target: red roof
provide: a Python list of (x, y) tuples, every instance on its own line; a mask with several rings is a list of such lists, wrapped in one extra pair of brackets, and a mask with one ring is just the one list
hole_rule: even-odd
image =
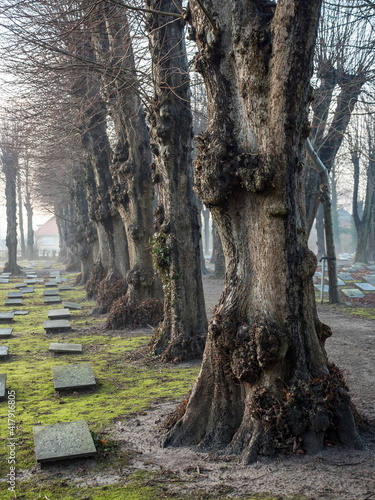
[(34, 234), (40, 236), (54, 236), (59, 234), (55, 216), (54, 216), (50, 219), (44, 224), (36, 230)]

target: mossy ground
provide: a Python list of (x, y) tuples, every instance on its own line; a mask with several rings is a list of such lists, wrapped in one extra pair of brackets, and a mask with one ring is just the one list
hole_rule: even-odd
[[(15, 415), (17, 444), (16, 451), (16, 470), (30, 471), (25, 481), (17, 480), (16, 494), (7, 491), (4, 479), (9, 472), (8, 453), (0, 453), (0, 487), (0, 498), (55, 499), (125, 499), (150, 500), (162, 498), (201, 499), (227, 498), (228, 491), (216, 492), (211, 495), (197, 491), (185, 496), (177, 496), (168, 492), (167, 484), (178, 481), (177, 476), (162, 477), (163, 473), (121, 473), (118, 482), (107, 486), (91, 486), (77, 483), (73, 477), (69, 480), (59, 478), (58, 473), (40, 471), (35, 475), (35, 460), (32, 429), (34, 425), (85, 419), (97, 440), (105, 442), (95, 461), (95, 471), (123, 470), (131, 459), (131, 452), (119, 448), (108, 437), (108, 430), (114, 421), (123, 420), (134, 414), (147, 411), (154, 401), (181, 399), (187, 394), (198, 374), (199, 367), (181, 367), (162, 364), (152, 360), (147, 352), (147, 345), (152, 335), (151, 329), (128, 331), (108, 331), (104, 329), (105, 317), (89, 315), (95, 304), (87, 300), (83, 286), (74, 286), (73, 290), (61, 292), (62, 299), (80, 303), (82, 311), (71, 311), (72, 331), (58, 334), (46, 334), (43, 328), (43, 321), (47, 320), (47, 310), (61, 308), (63, 304), (49, 305), (43, 303), (43, 284), (35, 284), (33, 293), (24, 295), (23, 304), (19, 309), (29, 311), (28, 315), (15, 317), (12, 338), (0, 341), (4, 345), (9, 345), (10, 353), (8, 360), (1, 362), (0, 373), (7, 373), (7, 390), (15, 391), (16, 403)], [(90, 362), (97, 382), (95, 390), (56, 392), (53, 385), (52, 366), (78, 362)], [(54, 356), (48, 352), (50, 342), (82, 343), (83, 354)], [(1, 449), (5, 451), (8, 435), (8, 402), (3, 400), (0, 404), (0, 423)], [(0, 304), (4, 304), (6, 296), (22, 278), (13, 278), (9, 284), (0, 284)], [(73, 286), (76, 275), (68, 275), (68, 282)], [(272, 500), (268, 495), (247, 497)], [(1, 311), (13, 310), (12, 307), (1, 306)]]

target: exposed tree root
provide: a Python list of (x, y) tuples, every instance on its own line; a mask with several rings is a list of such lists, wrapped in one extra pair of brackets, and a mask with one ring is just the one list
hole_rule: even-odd
[(160, 356), (161, 361), (166, 362), (178, 363), (195, 359), (201, 359), (203, 355), (205, 344), (206, 335), (195, 334), (195, 335), (190, 334), (185, 336), (176, 332), (172, 332), (163, 325), (165, 324), (161, 324), (156, 331), (150, 343), (150, 347), (156, 356)]
[(111, 310), (112, 306), (114, 302), (121, 298), (125, 296), (127, 287), (123, 279), (110, 281), (106, 278), (101, 281), (97, 287), (96, 292), (96, 296), (97, 306), (95, 309), (95, 313), (104, 314)]
[(154, 326), (158, 325), (163, 320), (163, 303), (156, 299), (150, 299), (136, 303), (130, 300), (129, 299), (128, 295), (124, 295), (113, 303), (106, 322), (106, 328), (113, 329), (119, 329), (129, 327)]

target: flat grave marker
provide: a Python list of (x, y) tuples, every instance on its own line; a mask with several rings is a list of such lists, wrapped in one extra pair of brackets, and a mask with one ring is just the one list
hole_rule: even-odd
[[(328, 292), (329, 291), (329, 287), (328, 285), (324, 285), (324, 292)], [(321, 285), (314, 285), (316, 289), (320, 291), (321, 293)]]
[(7, 278), (0, 278), (0, 284), (7, 284), (9, 283), (9, 279)]
[(51, 343), (49, 347), (49, 351), (53, 352), (55, 354), (71, 354), (82, 353), (82, 344), (57, 343)]
[(7, 297), (8, 298), (21, 298), (22, 300), (23, 296), (23, 292), (22, 291), (18, 291), (16, 292), (8, 292)]
[(0, 328), (0, 339), (10, 338), (12, 335), (13, 328)]
[(14, 317), (14, 312), (4, 312), (0, 313), (0, 324), (9, 323), (10, 323), (13, 321)]
[(49, 281), (45, 282), (45, 287), (57, 287), (58, 283), (55, 281)]
[(364, 276), (364, 277), (368, 283), (375, 284), (375, 275), (368, 275)]
[(30, 293), (34, 293), (34, 288), (32, 287), (23, 287), (18, 290), (24, 294)]
[(343, 289), (342, 292), (347, 296), (351, 298), (360, 298), (364, 297), (364, 293), (357, 289)]
[(338, 276), (341, 280), (346, 281), (350, 281), (354, 279), (350, 273), (339, 273)]
[(27, 279), (23, 280), (23, 283), (26, 285), (34, 285), (36, 284), (36, 280), (34, 279)]
[(375, 291), (375, 287), (372, 284), (368, 283), (355, 283), (356, 286), (362, 290), (367, 291)]
[(71, 330), (71, 328), (70, 324), (68, 320), (50, 320), (43, 322), (43, 328), (45, 329), (46, 333), (57, 333)]
[(11, 275), (11, 273), (6, 272), (2, 272), (4, 273), (1, 273), (1, 277), (5, 278), (9, 278)]
[(5, 345), (1, 345), (0, 348), (0, 360), (7, 358), (9, 353), (9, 346)]
[(96, 450), (94, 442), (86, 420), (80, 420), (81, 421), (66, 422), (47, 425), (41, 425), (33, 426), (33, 435), (36, 459), (40, 463), (94, 456), (96, 454)]
[(15, 315), (26, 315), (30, 312), (26, 310), (15, 310), (13, 311)]
[(69, 309), (65, 308), (61, 309), (48, 310), (47, 313), (48, 317), (50, 320), (55, 319), (67, 319), (71, 318), (71, 314)]
[(77, 364), (61, 365), (52, 367), (54, 386), (55, 390), (67, 390), (88, 388), (96, 386), (96, 382), (92, 370), (90, 363), (79, 363)]
[(82, 308), (79, 304), (72, 302), (63, 301), (63, 307), (66, 308), (76, 310), (81, 310)]
[(44, 299), (44, 303), (49, 304), (53, 304), (61, 303), (61, 297), (59, 295), (55, 295), (53, 296), (45, 296)]
[(61, 291), (67, 291), (72, 290), (72, 287), (69, 285), (60, 285), (59, 287), (58, 285), (58, 290)]
[(7, 375), (5, 374), (0, 374), (0, 400), (4, 400), (5, 399), (6, 383)]
[(10, 298), (5, 300), (5, 305), (8, 306), (13, 306), (17, 305), (18, 306), (22, 305), (22, 299), (20, 298)]
[(43, 296), (57, 296), (59, 295), (59, 291), (56, 289), (51, 290), (51, 289), (49, 290), (44, 290), (43, 292)]

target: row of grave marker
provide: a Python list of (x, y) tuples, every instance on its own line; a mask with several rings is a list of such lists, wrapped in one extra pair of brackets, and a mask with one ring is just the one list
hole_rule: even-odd
[[(64, 459), (94, 456), (97, 452), (86, 420), (70, 422), (33, 426), (33, 435), (36, 458), (37, 462), (47, 462)], [(66, 390), (87, 388), (97, 386), (90, 363), (79, 363), (52, 367), (53, 378), (55, 390)], [(48, 320), (42, 323), (46, 333), (66, 331), (72, 329), (68, 320), (71, 316), (70, 309), (81, 309), (80, 305), (70, 302), (63, 302), (63, 309), (47, 310)], [(44, 279), (38, 279), (36, 275), (28, 275), (23, 284), (15, 286), (20, 290), (16, 292), (9, 292), (5, 305), (22, 305), (23, 293), (31, 293), (35, 290), (27, 286), (39, 283), (44, 283)], [(55, 354), (70, 353), (82, 353), (82, 344), (75, 344), (51, 343), (48, 349)], [(71, 290), (70, 285), (60, 285), (57, 290), (47, 290), (43, 291), (44, 303), (62, 302), (57, 292)], [(0, 323), (11, 323), (16, 314), (27, 314), (27, 311), (13, 311), (0, 314)], [(7, 374), (0, 374), (0, 399), (5, 398)], [(45, 287), (55, 287), (66, 279), (60, 278), (58, 271), (52, 280), (45, 283)], [(0, 339), (12, 337), (12, 328), (0, 328)], [(1, 345), (0, 350), (0, 358), (9, 354), (9, 346)], [(0, 283), (9, 283), (10, 273), (6, 277), (3, 273), (0, 277)]]

